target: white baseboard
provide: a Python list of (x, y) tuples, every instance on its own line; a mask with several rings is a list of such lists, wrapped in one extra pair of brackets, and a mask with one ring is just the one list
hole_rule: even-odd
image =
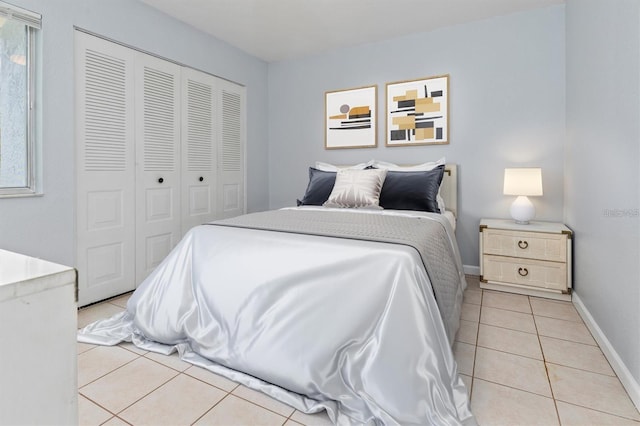
[(479, 266), (463, 265), (464, 273), (468, 275), (472, 275), (479, 276), (480, 274), (480, 268)]
[(573, 303), (582, 318), (608, 360), (637, 409), (640, 411), (640, 384), (633, 376), (594, 319), (576, 292), (573, 292)]

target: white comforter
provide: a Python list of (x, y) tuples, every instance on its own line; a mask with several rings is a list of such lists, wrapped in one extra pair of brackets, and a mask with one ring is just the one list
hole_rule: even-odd
[(310, 413), (325, 409), (336, 424), (475, 424), (469, 409), (466, 390), (460, 378), (428, 278), (418, 254), (413, 248), (400, 245), (246, 229), (204, 225), (193, 228), (154, 272), (143, 282), (130, 299), (125, 313), (90, 325), (79, 332), (79, 341), (101, 344), (116, 344), (121, 341), (131, 341), (145, 349), (166, 353), (178, 350), (185, 360), (264, 392), (304, 412)]

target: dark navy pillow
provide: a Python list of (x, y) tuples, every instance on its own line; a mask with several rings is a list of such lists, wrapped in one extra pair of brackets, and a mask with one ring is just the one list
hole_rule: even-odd
[(387, 175), (382, 188), (380, 198), (380, 206), (386, 209), (423, 211), (436, 213), (440, 213), (437, 200), (437, 196), (444, 172), (444, 165), (441, 165), (429, 171), (388, 171)]
[(305, 193), (302, 200), (297, 200), (297, 206), (306, 205), (310, 205), (321, 206), (329, 198), (335, 183), (337, 172), (329, 172), (320, 170), (310, 167), (309, 170), (309, 182)]

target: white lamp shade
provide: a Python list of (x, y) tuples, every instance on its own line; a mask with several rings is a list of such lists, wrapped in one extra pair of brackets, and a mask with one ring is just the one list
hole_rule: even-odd
[(541, 171), (541, 168), (506, 168), (504, 176), (504, 195), (529, 196), (542, 196), (543, 194)]

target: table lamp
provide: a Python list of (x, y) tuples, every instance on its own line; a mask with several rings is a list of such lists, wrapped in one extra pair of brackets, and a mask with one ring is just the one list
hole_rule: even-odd
[(511, 206), (510, 211), (512, 217), (517, 224), (528, 224), (530, 220), (534, 218), (535, 214), (535, 208), (527, 196), (543, 196), (541, 168), (506, 168), (504, 175), (504, 195), (516, 195), (517, 197)]

